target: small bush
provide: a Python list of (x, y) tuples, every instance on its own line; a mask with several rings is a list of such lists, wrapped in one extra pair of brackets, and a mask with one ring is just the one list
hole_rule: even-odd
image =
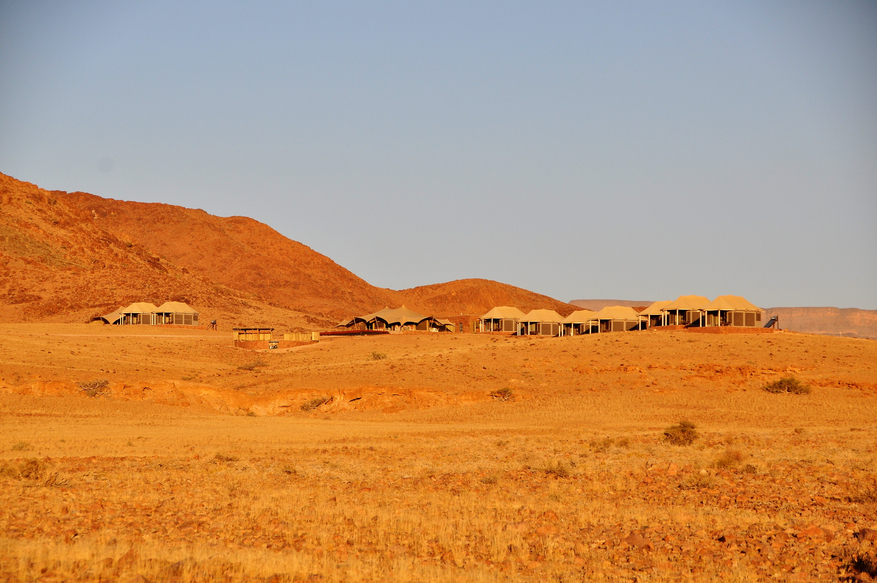
[(673, 445), (690, 445), (699, 437), (694, 423), (686, 420), (682, 420), (676, 425), (670, 427), (665, 430), (664, 435), (666, 441)]
[(90, 397), (95, 397), (107, 394), (109, 393), (108, 387), (109, 381), (104, 379), (87, 382), (79, 382), (78, 385), (81, 391)]
[(323, 405), (332, 401), (332, 397), (318, 397), (308, 401), (301, 405), (301, 411), (312, 411), (318, 408)]
[(842, 557), (842, 569), (841, 580), (852, 581), (867, 581), (877, 577), (877, 557), (872, 553), (858, 553)]
[(264, 367), (268, 364), (264, 361), (253, 361), (255, 362), (248, 363), (238, 366), (238, 369), (248, 371), (253, 371), (260, 367)]
[(514, 394), (511, 389), (506, 387), (491, 393), (491, 397), (497, 400), (504, 402), (514, 399)]
[(877, 503), (877, 479), (875, 479), (869, 484), (860, 485), (854, 488), (848, 497), (849, 502), (861, 504), (873, 504)]
[(387, 355), (384, 353), (376, 352), (372, 352), (371, 357), (371, 359), (376, 361), (379, 360), (383, 360), (387, 358)]
[(213, 459), (213, 463), (232, 463), (238, 461), (237, 457), (231, 455), (227, 455), (219, 453), (216, 453)]
[(31, 449), (31, 444), (27, 442), (23, 441), (19, 441), (12, 445), (11, 449), (14, 451), (23, 451)]
[(793, 377), (785, 377), (767, 384), (762, 387), (767, 392), (778, 394), (788, 393), (795, 394), (809, 394), (812, 390), (810, 386), (801, 382), (797, 379)]
[(497, 483), (498, 479), (495, 475), (486, 475), (486, 476), (481, 477), (480, 482), (486, 485), (492, 485)]
[(54, 471), (43, 462), (37, 459), (27, 459), (17, 463), (5, 463), (0, 466), (0, 475), (6, 476), (14, 479), (31, 482), (36, 485), (40, 485), (48, 487), (65, 485), (67, 480), (61, 477), (57, 471)]
[(730, 468), (739, 466), (746, 457), (740, 449), (728, 448), (717, 460), (715, 464), (717, 468)]
[(546, 474), (553, 475), (559, 478), (565, 478), (570, 476), (570, 472), (568, 468), (564, 465), (562, 461), (556, 460), (552, 460), (547, 463), (545, 470)]

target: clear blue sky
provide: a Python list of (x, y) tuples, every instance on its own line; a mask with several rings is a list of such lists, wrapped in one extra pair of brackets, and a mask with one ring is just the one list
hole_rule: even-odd
[(741, 294), (762, 307), (820, 305), (877, 309), (877, 3), (872, 1), (608, 2), (174, 2), (6, 0), (0, 3), (0, 171), (48, 189), (83, 190), (104, 197), (201, 208), (215, 215), (248, 215), (321, 252), (376, 286), (398, 289), (468, 277), (490, 278), (566, 300), (581, 298), (672, 299), (682, 294)]

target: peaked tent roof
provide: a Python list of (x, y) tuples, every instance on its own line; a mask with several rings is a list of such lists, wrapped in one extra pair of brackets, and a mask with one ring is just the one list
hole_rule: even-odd
[(369, 319), (379, 318), (385, 321), (390, 325), (395, 324), (403, 325), (411, 323), (419, 323), (428, 317), (413, 311), (403, 305), (399, 308), (393, 309), (386, 308), (372, 315)]
[(526, 316), (522, 311), (515, 307), (505, 306), (501, 306), (499, 307), (495, 307), (481, 317), (481, 319), (522, 319)]
[(567, 316), (563, 321), (565, 323), (585, 323), (589, 321), (594, 319), (596, 312), (589, 310), (577, 310)]
[(173, 302), (169, 301), (164, 303), (156, 309), (156, 312), (163, 313), (198, 313), (198, 312), (183, 302)]
[(643, 311), (639, 314), (645, 316), (660, 315), (667, 305), (672, 303), (671, 299), (666, 301), (658, 301), (654, 302)]
[(119, 310), (124, 314), (133, 314), (154, 313), (159, 309), (151, 303), (145, 302), (136, 302), (126, 307)]
[(703, 308), (710, 311), (716, 310), (739, 311), (765, 311), (753, 304), (741, 296), (728, 295), (724, 295), (718, 297)]
[(121, 307), (114, 311), (101, 317), (101, 319), (106, 320), (108, 324), (113, 324), (121, 318), (123, 314), (123, 309)]
[(703, 310), (710, 302), (707, 297), (695, 295), (686, 295), (684, 296), (680, 296), (675, 300), (671, 302), (663, 308), (663, 311), (684, 310)]
[(606, 306), (595, 314), (592, 319), (597, 320), (640, 320), (640, 315), (634, 308), (627, 306)]
[(565, 319), (555, 311), (546, 309), (533, 309), (520, 319), (524, 322), (555, 322), (562, 323)]

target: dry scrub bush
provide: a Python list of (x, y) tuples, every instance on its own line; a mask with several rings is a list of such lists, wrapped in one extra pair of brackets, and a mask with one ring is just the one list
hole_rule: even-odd
[(762, 388), (766, 391), (771, 393), (780, 394), (790, 393), (793, 394), (808, 394), (812, 391), (809, 385), (805, 384), (793, 377), (784, 377), (780, 379), (766, 384)]
[(664, 435), (666, 441), (673, 445), (691, 445), (698, 437), (696, 426), (691, 421), (683, 420), (677, 424), (670, 427), (665, 430)]
[(872, 553), (858, 553), (842, 557), (842, 568), (840, 580), (849, 581), (869, 581), (877, 577), (877, 557)]
[(238, 366), (238, 369), (248, 371), (254, 371), (259, 367), (263, 367), (267, 366), (267, 362), (259, 360), (261, 361), (256, 361)]
[(87, 382), (83, 381), (78, 383), (80, 390), (88, 396), (91, 397), (95, 397), (107, 394), (109, 391), (107, 387), (109, 383), (108, 380), (102, 379)]
[(877, 479), (873, 479), (871, 483), (858, 486), (854, 488), (848, 497), (849, 502), (861, 504), (873, 504), (877, 503)]
[(491, 397), (497, 400), (504, 402), (514, 399), (514, 394), (511, 389), (506, 387), (491, 393)]
[(0, 476), (3, 476), (22, 481), (32, 482), (34, 485), (51, 486), (58, 486), (66, 484), (67, 480), (61, 477), (57, 471), (54, 471), (44, 463), (37, 459), (26, 459), (18, 463), (12, 462), (7, 462), (0, 465)]
[(715, 464), (717, 468), (730, 468), (739, 466), (746, 457), (744, 453), (740, 450), (735, 448), (729, 448), (717, 459)]
[(546, 465), (545, 469), (545, 473), (560, 478), (565, 478), (570, 476), (570, 472), (568, 468), (564, 465), (562, 461), (556, 460), (550, 460)]
[(229, 455), (222, 454), (220, 453), (216, 453), (213, 459), (213, 463), (230, 463), (238, 461), (239, 458)]
[(12, 445), (11, 449), (14, 451), (23, 451), (31, 449), (31, 444), (23, 441), (19, 441)]
[(308, 401), (301, 405), (301, 411), (312, 411), (318, 408), (323, 405), (332, 401), (332, 397), (318, 397)]
[(372, 360), (383, 360), (387, 358), (387, 355), (384, 353), (376, 352), (372, 352), (371, 357)]

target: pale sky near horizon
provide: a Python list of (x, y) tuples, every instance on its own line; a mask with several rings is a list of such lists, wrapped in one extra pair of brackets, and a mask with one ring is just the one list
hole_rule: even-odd
[(375, 286), (399, 289), (472, 277), (498, 280), (567, 301), (582, 298), (660, 300), (685, 295), (741, 294), (760, 306), (829, 306), (877, 309), (877, 1), (596, 2), (173, 2), (0, 0), (0, 172), (48, 189), (89, 192), (106, 198), (175, 204), (223, 216), (248, 215), (327, 256)]

